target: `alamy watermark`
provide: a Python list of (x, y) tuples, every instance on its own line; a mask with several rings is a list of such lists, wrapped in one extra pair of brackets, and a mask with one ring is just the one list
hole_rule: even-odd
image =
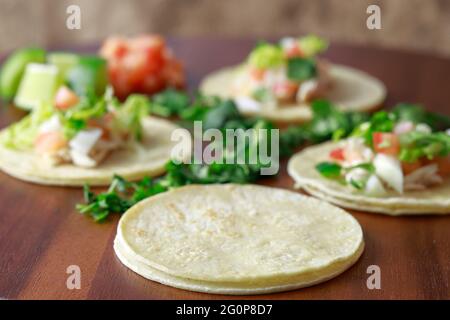
[(72, 30), (80, 30), (81, 28), (81, 10), (80, 6), (76, 5), (71, 5), (66, 8), (66, 13), (69, 15), (66, 19), (66, 25), (67, 29)]
[(366, 21), (366, 25), (369, 30), (379, 30), (382, 28), (381, 23), (381, 10), (379, 6), (377, 5), (369, 5), (366, 10), (366, 13), (369, 14), (369, 15)]
[(66, 284), (67, 289), (72, 290), (77, 289), (77, 290), (81, 289), (81, 270), (79, 266), (77, 265), (71, 265), (67, 267), (66, 272), (66, 273), (70, 275), (67, 277)]
[(367, 267), (367, 269), (366, 273), (371, 275), (367, 278), (366, 285), (369, 290), (379, 289), (377, 290), (381, 289), (381, 270), (379, 266), (377, 265), (371, 265)]

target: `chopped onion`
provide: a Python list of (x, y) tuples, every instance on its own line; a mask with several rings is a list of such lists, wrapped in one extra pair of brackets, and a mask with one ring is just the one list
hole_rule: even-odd
[(74, 164), (81, 167), (87, 167), (89, 168), (94, 167), (97, 165), (97, 161), (87, 155), (88, 154), (81, 153), (76, 150), (71, 150), (70, 153), (71, 158)]
[(243, 96), (239, 96), (235, 98), (235, 102), (237, 107), (240, 111), (249, 112), (257, 112), (261, 110), (261, 103), (260, 103), (256, 100), (249, 97)]
[(41, 124), (39, 128), (39, 133), (45, 133), (59, 131), (62, 129), (59, 117), (57, 116), (59, 115), (53, 115), (50, 119)]
[(357, 168), (350, 170), (345, 176), (345, 178), (347, 183), (351, 183), (351, 181), (359, 182), (363, 182), (367, 177), (369, 173), (368, 171), (361, 168)]
[(285, 37), (280, 40), (280, 44), (283, 49), (289, 49), (294, 46), (297, 45), (297, 40), (295, 38), (291, 37)]
[(416, 127), (416, 131), (424, 133), (428, 133), (428, 134), (432, 133), (432, 130), (430, 126), (424, 123), (418, 123)]
[(83, 130), (77, 133), (76, 135), (69, 143), (70, 148), (80, 154), (88, 155), (94, 146), (102, 135), (102, 130), (97, 128), (95, 129)]
[(382, 183), (379, 178), (375, 175), (374, 174), (369, 177), (369, 178), (366, 183), (365, 189), (365, 193), (371, 196), (382, 196), (386, 194), (386, 191)]
[(403, 184), (404, 178), (401, 166), (399, 160), (391, 156), (379, 153), (375, 157), (373, 163), (375, 167), (376, 174), (388, 185), (399, 193), (403, 193)]
[(410, 121), (403, 121), (398, 123), (397, 123), (394, 129), (394, 133), (398, 135), (401, 134), (403, 134), (411, 131), (414, 130), (414, 124)]
[(311, 79), (311, 80), (304, 81), (299, 87), (298, 91), (297, 92), (297, 101), (302, 102), (308, 101), (313, 94), (317, 91), (319, 86), (319, 82), (315, 79)]

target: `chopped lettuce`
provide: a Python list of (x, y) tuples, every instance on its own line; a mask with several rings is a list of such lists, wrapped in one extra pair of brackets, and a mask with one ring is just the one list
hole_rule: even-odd
[(285, 62), (284, 54), (281, 47), (272, 44), (264, 43), (257, 46), (250, 54), (248, 59), (248, 63), (252, 66), (259, 69), (273, 68), (278, 67), (284, 64)]
[(412, 131), (408, 133), (400, 135), (400, 141), (401, 149), (399, 159), (406, 162), (414, 162), (424, 157), (431, 160), (437, 157), (444, 157), (450, 154), (450, 135), (444, 132), (431, 133), (427, 133), (415, 131)]
[(252, 92), (252, 98), (260, 102), (264, 102), (273, 101), (274, 99), (273, 95), (269, 89), (262, 87), (260, 87), (258, 88)]
[(299, 45), (303, 53), (308, 57), (316, 55), (324, 51), (328, 48), (328, 42), (324, 39), (314, 35), (309, 35), (299, 39)]
[(0, 142), (7, 147), (15, 149), (28, 149), (33, 147), (33, 144), (39, 132), (39, 127), (54, 115), (58, 115), (62, 128), (64, 136), (69, 140), (73, 138), (79, 131), (84, 129), (88, 125), (88, 121), (92, 119), (100, 119), (111, 111), (115, 111), (116, 115), (113, 120), (115, 125), (114, 129), (124, 133), (129, 133), (134, 138), (139, 140), (142, 136), (141, 118), (148, 114), (149, 106), (149, 101), (147, 97), (140, 95), (131, 95), (124, 104), (120, 104), (113, 98), (106, 93), (102, 98), (93, 98), (83, 97), (79, 104), (64, 112), (56, 109), (50, 104), (42, 104), (28, 115), (18, 122), (10, 126), (1, 133), (0, 138)]
[(93, 103), (88, 99), (84, 98), (77, 105), (70, 109), (66, 113), (66, 117), (75, 120), (81, 120), (85, 121), (89, 119), (95, 118), (99, 118), (106, 114), (107, 110), (107, 104), (104, 99), (100, 99)]
[(142, 125), (141, 121), (144, 116), (148, 115), (150, 104), (149, 99), (144, 95), (134, 94), (129, 96), (123, 105), (116, 109), (115, 125), (117, 125), (118, 129), (130, 134), (137, 140), (142, 140)]
[(24, 149), (31, 148), (38, 133), (39, 127), (53, 115), (55, 111), (51, 104), (42, 103), (28, 115), (16, 123), (13, 124), (3, 131), (0, 136), (0, 142), (8, 148), (17, 149)]

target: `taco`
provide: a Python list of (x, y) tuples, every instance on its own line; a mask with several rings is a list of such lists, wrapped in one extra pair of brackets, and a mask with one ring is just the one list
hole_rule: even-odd
[(185, 186), (140, 202), (124, 214), (120, 220), (114, 246), (115, 252), (124, 265), (144, 277), (166, 285), (194, 291), (227, 294), (258, 294), (291, 290), (322, 282), (338, 275), (355, 263), (361, 255), (364, 245), (361, 227), (353, 217), (344, 211), (327, 203), (289, 191), (261, 186), (228, 184), (203, 186), (197, 185)]
[(368, 111), (380, 107), (386, 96), (385, 86), (377, 79), (359, 70), (349, 67), (330, 63), (316, 56), (326, 50), (328, 45), (323, 39), (310, 35), (299, 39), (289, 38), (282, 39), (279, 44), (261, 43), (251, 52), (246, 62), (240, 66), (230, 67), (217, 71), (206, 77), (200, 86), (200, 91), (207, 95), (215, 95), (227, 98), (233, 98), (242, 113), (251, 116), (261, 116), (279, 123), (296, 122), (304, 122), (310, 120), (312, 116), (309, 106), (311, 101), (318, 98), (330, 100), (342, 110), (355, 111)]
[[(23, 119), (0, 132), (0, 168), (5, 172), (19, 179), (42, 184), (72, 186), (78, 186), (88, 183), (92, 185), (109, 185), (114, 174), (133, 180), (148, 176), (159, 175), (165, 171), (165, 165), (170, 159), (170, 154), (175, 142), (171, 142), (171, 134), (177, 127), (168, 121), (146, 116), (148, 111), (147, 99), (143, 96), (132, 95), (122, 105), (108, 93), (100, 99), (87, 97), (79, 98), (69, 88), (61, 87), (56, 96), (56, 104), (42, 103)], [(62, 103), (72, 100), (72, 104)]]
[(315, 196), (344, 207), (394, 215), (405, 214), (446, 214), (450, 212), (450, 131), (433, 131), (429, 124), (400, 120), (395, 114), (382, 111), (375, 114), (370, 121), (359, 126), (349, 138), (336, 142), (328, 142), (320, 145), (309, 147), (292, 157), (288, 164), (288, 172), (300, 187)]

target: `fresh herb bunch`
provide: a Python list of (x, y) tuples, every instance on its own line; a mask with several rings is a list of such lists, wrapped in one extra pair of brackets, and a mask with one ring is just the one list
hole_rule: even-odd
[[(171, 161), (167, 165), (165, 175), (155, 179), (145, 178), (137, 182), (130, 182), (116, 175), (109, 189), (105, 192), (94, 194), (87, 185), (84, 189), (85, 203), (77, 206), (79, 212), (92, 216), (97, 222), (105, 219), (112, 213), (122, 213), (141, 200), (180, 186), (192, 184), (235, 183), (248, 183), (256, 181), (261, 177), (260, 171), (264, 164), (229, 164), (225, 163), (199, 164), (175, 163)], [(156, 114), (164, 116), (179, 116), (184, 127), (191, 128), (194, 121), (202, 121), (203, 129), (217, 128), (221, 130), (228, 129), (269, 129), (274, 128), (274, 124), (269, 121), (258, 118), (246, 118), (241, 115), (232, 100), (223, 100), (217, 97), (203, 96), (199, 95), (191, 102), (185, 93), (173, 90), (169, 90), (154, 97), (150, 104), (150, 111), (158, 110)], [(330, 139), (337, 130), (340, 136), (348, 135), (357, 126), (368, 119), (368, 115), (364, 113), (340, 112), (327, 101), (319, 100), (312, 103), (313, 118), (311, 122), (301, 125), (291, 126), (280, 132), (279, 149), (281, 156), (288, 156), (305, 143), (317, 143)], [(244, 152), (251, 152), (251, 146), (247, 145)]]
[[(167, 164), (165, 175), (155, 179), (145, 178), (137, 182), (129, 182), (119, 176), (115, 176), (108, 190), (95, 195), (88, 186), (84, 187), (85, 204), (78, 204), (77, 211), (92, 216), (97, 222), (105, 219), (112, 213), (122, 213), (141, 200), (177, 187), (190, 184), (234, 183), (248, 183), (256, 181), (261, 177), (260, 170), (264, 165), (260, 163), (254, 164), (229, 164), (225, 163), (199, 164), (176, 163), (172, 161)], [(232, 100), (223, 100), (217, 97), (197, 96), (192, 103), (186, 103), (189, 99), (185, 93), (173, 90), (168, 90), (154, 97), (150, 104), (150, 111), (158, 110), (157, 114), (163, 116), (179, 116), (184, 127), (191, 128), (194, 121), (202, 121), (203, 129), (217, 128), (221, 130), (230, 129), (270, 129), (275, 127), (272, 122), (257, 118), (246, 118), (241, 115)], [(295, 149), (308, 142), (317, 143), (331, 138), (335, 130), (340, 130), (340, 136), (348, 135), (358, 125), (368, 119), (368, 115), (363, 113), (346, 113), (338, 111), (327, 101), (319, 100), (312, 103), (313, 118), (311, 122), (301, 125), (291, 126), (280, 132), (279, 149), (281, 156), (288, 156), (293, 153)], [(247, 145), (244, 151), (248, 156), (254, 146)]]
[(255, 181), (259, 178), (259, 170), (258, 166), (244, 165), (218, 164), (214, 163), (210, 165), (177, 163), (170, 161), (166, 166), (167, 173), (164, 176), (154, 179), (146, 177), (139, 181), (135, 182), (128, 181), (119, 176), (115, 175), (111, 184), (106, 192), (102, 192), (97, 195), (93, 193), (88, 185), (84, 185), (84, 204), (78, 204), (76, 207), (79, 212), (91, 216), (95, 221), (99, 222), (104, 220), (112, 213), (123, 213), (135, 204), (147, 198), (174, 188), (191, 184), (235, 183), (247, 183)]
[(417, 104), (399, 103), (393, 108), (392, 112), (398, 121), (410, 121), (414, 123), (423, 123), (428, 125), (434, 132), (446, 130), (446, 129), (450, 128), (450, 117), (440, 114), (432, 112), (425, 110), (423, 106)]
[(423, 158), (431, 160), (437, 157), (447, 157), (450, 153), (450, 135), (444, 132), (425, 133), (423, 132), (413, 131), (400, 136), (400, 140), (401, 150), (399, 156), (399, 160), (406, 162), (413, 163)]

